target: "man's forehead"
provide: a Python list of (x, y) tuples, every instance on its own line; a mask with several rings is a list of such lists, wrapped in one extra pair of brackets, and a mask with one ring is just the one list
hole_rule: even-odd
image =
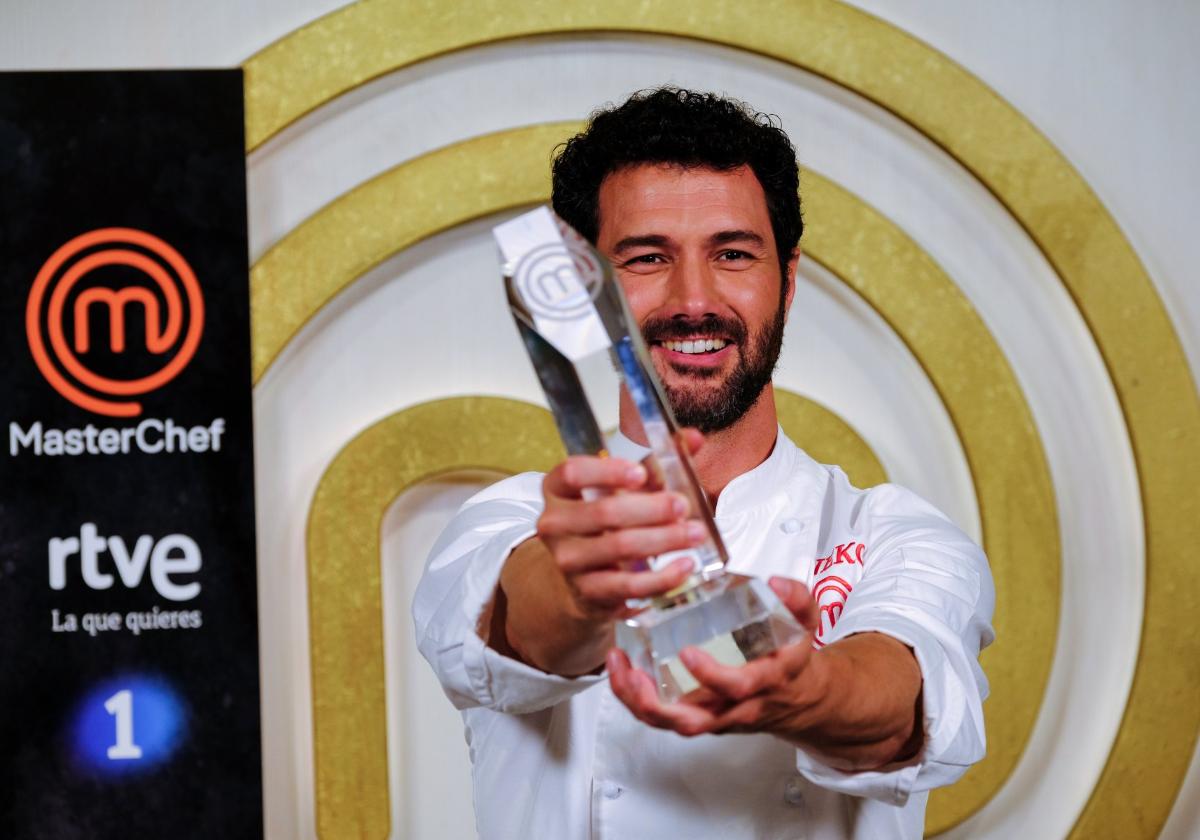
[[(739, 228), (765, 227), (768, 234), (770, 221), (763, 189), (750, 167), (744, 165), (726, 171), (707, 167), (686, 167), (676, 164), (647, 163), (625, 167), (610, 174), (601, 184), (598, 207), (601, 240), (616, 227), (626, 234), (636, 227), (690, 223), (731, 224)], [(653, 233), (658, 231), (643, 230), (638, 233)]]

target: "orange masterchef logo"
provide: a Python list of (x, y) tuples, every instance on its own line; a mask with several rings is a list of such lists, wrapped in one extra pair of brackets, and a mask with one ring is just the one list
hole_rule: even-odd
[[(204, 305), (197, 280), (190, 266), (174, 248), (156, 236), (131, 228), (102, 228), (77, 236), (58, 249), (39, 270), (26, 305), (26, 331), (32, 355), (41, 373), (60, 395), (88, 411), (114, 417), (133, 417), (141, 414), (142, 405), (131, 399), (158, 389), (174, 378), (192, 361), (204, 328)], [(96, 372), (79, 358), (94, 349), (93, 312), (96, 308), (107, 317), (110, 355), (120, 357), (132, 353), (151, 356), (153, 369), (126, 379)], [(128, 283), (119, 287), (81, 282), (89, 274), (107, 266), (125, 266), (142, 274), (143, 284)], [(145, 348), (129, 348), (127, 340), (130, 313), (143, 313)]]

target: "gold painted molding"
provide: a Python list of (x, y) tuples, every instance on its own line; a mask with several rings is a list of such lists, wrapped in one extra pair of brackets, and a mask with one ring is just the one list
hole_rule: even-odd
[[(937, 793), (931, 800), (928, 823), (937, 831), (961, 821), (991, 798), (1011, 772), (1032, 730), (1052, 661), (1059, 599), (1059, 543), (1053, 494), (1038, 438), (1019, 388), (997, 345), (967, 300), (938, 266), (892, 223), (847, 192), (808, 170), (803, 185), (810, 221), (803, 244), (804, 252), (851, 286), (893, 326), (928, 373), (955, 424), (973, 472), (984, 535), (996, 580), (998, 642), (984, 655), (993, 691), (986, 709), (991, 754), (951, 790)], [(364, 272), (391, 256), (399, 247), (446, 228), (510, 207), (516, 197), (531, 202), (547, 200), (548, 183), (537, 194), (535, 181), (521, 166), (544, 172), (544, 152), (579, 127), (574, 123), (516, 129), (471, 140), (400, 165), (349, 192), (288, 235), (252, 270), (252, 318), (258, 322), (260, 312), (287, 313), (269, 320), (275, 329), (254, 331), (255, 361), (272, 359), (307, 318)], [(390, 211), (399, 204), (421, 208), (424, 195), (439, 197), (432, 212), (413, 219)], [(376, 229), (355, 234), (364, 219), (376, 220)], [(455, 185), (482, 183), (488, 187), (463, 191)], [(1042, 563), (1021, 562), (1032, 555), (1046, 558)], [(507, 190), (498, 172), (514, 180)], [(309, 312), (294, 304), (306, 300)]]
[(958, 434), (972, 476), (981, 519), (983, 544), (991, 563), (996, 591), (995, 629), (998, 641), (980, 657), (992, 687), (984, 708), (989, 754), (951, 788), (932, 792), (927, 812), (926, 830), (933, 835), (960, 823), (988, 802), (1012, 772), (1032, 732), (1051, 669), (1061, 595), (1061, 551), (1053, 489), (1041, 443), (1025, 398), (1001, 351), (969, 301), (925, 252), (885, 217), (841, 187), (807, 169), (801, 183), (808, 221), (803, 242), (804, 253), (849, 285), (881, 315), (913, 353), (941, 397)]
[(551, 415), (544, 409), (517, 401), (482, 397), (468, 397), (416, 405), (376, 423), (347, 443), (323, 474), (309, 512), (307, 543), (317, 826), (322, 839), (351, 838), (385, 840), (390, 832), (380, 547), (380, 526), (386, 510), (402, 490), (441, 473), (478, 469), (506, 473), (548, 469), (564, 456)]
[(872, 487), (889, 481), (886, 470), (874, 452), (849, 423), (821, 404), (780, 387), (775, 387), (775, 398), (779, 424), (790, 438), (818, 463), (836, 465), (842, 468), (853, 486), (863, 488)]
[(551, 149), (578, 126), (572, 123), (504, 131), (441, 149), (397, 166), (336, 199), (294, 229), (260, 258), (251, 269), (252, 355), (252, 380), (257, 383), (284, 347), (318, 310), (372, 267), (424, 238), (487, 214), (544, 201), (550, 190), (549, 166)]
[[(1200, 610), (1200, 581), (1189, 570), (1190, 547), (1200, 539), (1200, 498), (1191, 485), (1200, 465), (1200, 400), (1170, 321), (1136, 254), (1094, 193), (1052, 145), (1021, 115), (975, 77), (937, 51), (883, 21), (833, 0), (750, 0), (734, 5), (705, 0), (683, 7), (626, 0), (597, 4), (542, 0), (501, 8), (495, 0), (463, 0), (451, 8), (428, 0), (366, 0), (318, 20), (255, 55), (246, 62), (248, 147), (253, 149), (299, 117), (368, 80), (436, 55), (500, 40), (537, 35), (606, 31), (652, 33), (709, 41), (765, 55), (818, 74), (886, 108), (947, 150), (1006, 206), (1055, 267), (1091, 329), (1112, 378), (1128, 426), (1138, 468), (1146, 530), (1146, 600), (1138, 664), (1120, 731), (1098, 783), (1071, 834), (1075, 838), (1155, 836), (1164, 824), (1195, 748), (1200, 722), (1196, 670), (1179, 665), (1200, 661), (1200, 639), (1190, 632), (1187, 618)], [(257, 334), (285, 300), (258, 301), (254, 326)], [(269, 362), (256, 353), (256, 380)]]
[[(309, 511), (307, 547), (318, 834), (325, 840), (344, 838), (384, 840), (390, 833), (380, 537), (382, 521), (390, 505), (407, 489), (444, 473), (480, 469), (509, 474), (530, 470), (546, 471), (565, 455), (549, 410), (523, 402), (493, 397), (459, 397), (414, 405), (379, 421), (348, 442), (324, 471)], [(849, 425), (823, 406), (778, 388), (781, 423), (791, 438), (808, 451), (840, 465), (859, 487), (886, 481), (886, 474), (874, 453)], [(403, 562), (421, 563), (419, 556)]]

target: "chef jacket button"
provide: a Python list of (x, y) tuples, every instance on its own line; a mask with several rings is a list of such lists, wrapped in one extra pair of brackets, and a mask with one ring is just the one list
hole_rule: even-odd
[(790, 518), (782, 521), (780, 527), (783, 532), (789, 534), (797, 533), (803, 529), (803, 524), (798, 519)]
[(614, 783), (608, 782), (603, 785), (601, 791), (605, 799), (614, 800), (620, 797), (622, 791), (621, 787)]
[(785, 801), (792, 805), (799, 805), (803, 804), (803, 791), (801, 781), (798, 777), (792, 777), (785, 783), (784, 797)]

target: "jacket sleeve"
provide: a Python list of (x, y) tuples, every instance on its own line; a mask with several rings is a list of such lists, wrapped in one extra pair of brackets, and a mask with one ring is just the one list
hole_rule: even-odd
[(912, 760), (873, 771), (848, 773), (825, 766), (817, 756), (798, 751), (798, 770), (811, 781), (831, 790), (903, 805), (911, 794), (952, 783), (986, 753), (982, 703), (988, 693), (988, 682), (978, 662), (979, 652), (995, 639), (991, 624), (995, 597), (990, 571), (983, 551), (933, 507), (905, 489), (886, 484), (869, 492), (870, 534), (874, 543), (867, 556), (863, 576), (846, 601), (843, 613), (825, 640), (830, 643), (859, 632), (881, 632), (911, 647), (923, 676), (924, 744), (918, 755)]
[(434, 670), (446, 694), (458, 709), (483, 707), (502, 712), (524, 714), (552, 706), (600, 680), (601, 676), (566, 678), (548, 674), (511, 659), (486, 646), (477, 631), (481, 615), (493, 597), (504, 562), (515, 547), (533, 535), (541, 507), (540, 474), (529, 473), (516, 476), (489, 487), (466, 502), (436, 542), (415, 594), (412, 608), (418, 649)]

